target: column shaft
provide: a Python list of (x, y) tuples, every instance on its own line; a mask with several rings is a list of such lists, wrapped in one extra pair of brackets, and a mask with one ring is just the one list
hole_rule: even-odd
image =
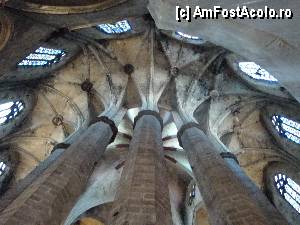
[(75, 202), (84, 189), (97, 161), (102, 155), (110, 141), (113, 135), (112, 126), (105, 122), (96, 122), (88, 128), (84, 134), (76, 141), (48, 168), (30, 185), (4, 210), (0, 213), (0, 225), (48, 225), (61, 224), (75, 203)]
[(207, 137), (196, 125), (192, 126), (186, 125), (180, 129), (178, 134), (179, 140), (186, 152), (191, 165), (209, 215), (210, 223), (213, 225), (270, 225), (272, 224), (256, 204), (256, 200), (251, 197), (242, 184), (215, 149)]
[(53, 153), (48, 157), (48, 158), (43, 161), (34, 169), (23, 179), (18, 182), (8, 189), (0, 199), (0, 212), (6, 209), (11, 203), (13, 201), (29, 186), (50, 166), (59, 158), (64, 151), (64, 149), (58, 149)]
[(274, 207), (266, 196), (259, 188), (247, 175), (240, 166), (234, 159), (230, 158), (224, 158), (225, 162), (229, 165), (230, 168), (239, 179), (241, 183), (245, 186), (246, 190), (250, 193), (251, 197), (256, 200), (257, 205), (259, 206), (262, 211), (264, 211), (264, 215), (274, 224), (288, 224), (288, 223), (277, 209)]
[(257, 204), (267, 217), (274, 224), (288, 224), (287, 220), (286, 220), (280, 212), (275, 208), (270, 201), (263, 192), (250, 178), (244, 171), (239, 164), (238, 160), (234, 154), (229, 152), (227, 148), (216, 140), (216, 137), (212, 135), (208, 136), (208, 137), (215, 147), (217, 150), (218, 148), (221, 153), (220, 154), (224, 160), (233, 172), (234, 174), (246, 188), (245, 191), (248, 191), (253, 199), (255, 199)]
[(23, 191), (37, 179), (38, 179), (40, 175), (52, 165), (63, 153), (68, 147), (82, 135), (84, 131), (86, 131), (87, 127), (81, 127), (80, 129), (67, 138), (64, 142), (56, 144), (53, 149), (51, 153), (44, 161), (40, 162), (38, 166), (31, 171), (24, 179), (22, 179), (15, 184), (7, 190), (3, 196), (1, 196), (0, 201), (0, 212), (7, 208), (11, 202), (15, 200)]
[(162, 141), (161, 124), (157, 117), (152, 115), (147, 114), (140, 117), (135, 124), (133, 137), (130, 144), (128, 157), (124, 168), (116, 197), (111, 214), (111, 225), (171, 225), (171, 214), (167, 174), (163, 152)]

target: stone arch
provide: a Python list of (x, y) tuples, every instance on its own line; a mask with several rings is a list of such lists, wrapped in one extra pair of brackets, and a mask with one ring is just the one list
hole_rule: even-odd
[(1, 10), (0, 19), (0, 51), (5, 47), (10, 38), (13, 31), (13, 22), (12, 22), (10, 17), (5, 13)]
[(265, 106), (269, 104), (270, 101), (263, 97), (262, 98), (256, 97), (249, 97), (251, 98), (241, 100), (238, 104), (233, 104), (227, 107), (227, 111), (223, 111), (213, 122), (213, 128), (214, 136), (218, 144), (224, 145), (227, 150), (235, 154), (240, 162), (240, 166), (244, 169), (247, 174), (258, 186), (263, 187), (264, 183), (263, 180), (263, 170), (268, 163), (275, 160), (284, 160), (294, 165), (297, 163), (294, 158), (285, 152), (282, 147), (277, 145), (268, 129), (265, 128), (264, 122), (261, 118)]
[(28, 1), (17, 2), (13, 2), (9, 5), (27, 12), (41, 13), (44, 14), (71, 14), (86, 13), (100, 11), (110, 8), (119, 4), (127, 0), (116, 0), (118, 1), (110, 0), (95, 0), (83, 1), (85, 0), (75, 1), (71, 0), (60, 2), (62, 1), (50, 0), (45, 1), (33, 0), (26, 0)]
[(238, 63), (242, 61), (250, 61), (242, 57), (235, 54), (231, 53), (226, 56), (227, 72), (227, 73), (232, 74), (239, 80), (251, 88), (257, 89), (258, 90), (264, 93), (267, 93), (276, 96), (284, 98), (290, 98), (290, 94), (288, 94), (282, 86), (277, 82), (270, 82), (262, 80), (256, 80), (250, 77), (243, 72), (239, 67)]
[(91, 217), (84, 217), (78, 220), (78, 221), (73, 224), (76, 225), (103, 225), (106, 223), (104, 223), (97, 218), (98, 219)]

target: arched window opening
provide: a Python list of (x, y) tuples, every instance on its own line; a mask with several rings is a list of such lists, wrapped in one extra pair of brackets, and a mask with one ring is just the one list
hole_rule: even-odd
[(274, 115), (273, 117), (272, 115), (272, 122), (278, 133), (282, 136), (298, 144), (300, 144), (300, 124), (283, 116), (278, 115)]
[(0, 162), (0, 176), (2, 176), (5, 172), (5, 170), (7, 166), (4, 162)]
[(53, 64), (60, 62), (62, 58), (66, 55), (65, 51), (62, 50), (49, 48), (39, 47), (39, 48), (34, 51), (34, 52), (30, 54), (17, 65), (20, 67), (27, 67), (25, 68), (32, 67), (43, 67), (50, 66)]
[(278, 173), (278, 174), (274, 176), (275, 185), (278, 191), (283, 198), (299, 213), (300, 213), (300, 186), (290, 178), (286, 175), (281, 173)]
[(256, 80), (259, 80), (271, 82), (278, 82), (278, 80), (269, 73), (269, 72), (262, 68), (257, 64), (253, 62), (239, 62), (239, 65), (240, 69), (250, 77)]
[(114, 24), (101, 24), (97, 26), (99, 30), (107, 34), (120, 34), (125, 33), (131, 31), (132, 28), (127, 20), (121, 20), (123, 21), (119, 21)]
[(0, 104), (0, 125), (2, 125), (6, 124), (10, 121), (17, 117), (24, 109), (24, 103), (21, 101), (14, 101), (16, 102), (11, 101), (6, 103)]
[(182, 32), (177, 31), (176, 33), (175, 31), (175, 34), (181, 37), (193, 40), (201, 40), (201, 38), (196, 36), (191, 36), (193, 35), (186, 34)]
[(192, 205), (194, 199), (196, 195), (196, 186), (194, 183), (193, 185), (189, 195), (189, 203), (187, 204)]

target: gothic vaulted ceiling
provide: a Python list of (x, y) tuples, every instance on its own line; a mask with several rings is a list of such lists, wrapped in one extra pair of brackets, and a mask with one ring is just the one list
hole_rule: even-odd
[[(52, 154), (56, 144), (70, 142), (87, 128), (92, 119), (111, 107), (119, 104), (127, 110), (124, 118), (119, 121), (119, 132), (115, 141), (109, 147), (90, 180), (89, 186), (73, 208), (65, 224), (97, 225), (106, 223), (105, 218), (98, 216), (104, 214), (113, 200), (132, 136), (134, 118), (141, 108), (152, 108), (159, 111), (164, 122), (163, 143), (170, 179), (169, 183), (172, 205), (173, 224), (208, 224), (206, 211), (198, 189), (192, 204), (188, 204), (188, 195), (194, 183), (192, 171), (184, 151), (178, 144), (174, 112), (180, 112), (193, 117), (216, 144), (236, 155), (242, 168), (261, 189), (266, 189), (265, 170), (273, 161), (287, 164), (299, 171), (300, 148), (298, 144), (285, 137), (279, 135), (270, 118), (274, 115), (285, 115), (292, 120), (300, 121), (298, 112), (300, 95), (299, 82), (299, 56), (298, 29), (287, 29), (284, 24), (266, 23), (229, 22), (211, 23), (212, 29), (205, 23), (192, 23), (188, 26), (173, 21), (170, 8), (176, 1), (161, 1), (117, 0), (70, 0), (66, 1), (52, 0), (9, 0), (0, 11), (0, 103), (23, 101), (24, 107), (15, 115), (9, 115), (0, 126), (0, 154), (8, 151), (16, 155), (12, 161), (14, 165), (14, 173), (11, 185), (21, 180)], [(258, 78), (241, 67), (241, 62), (253, 62), (254, 69), (262, 71)], [(276, 1), (254, 1), (253, 4), (280, 4)], [(294, 1), (288, 0), (286, 4), (299, 9), (300, 5)], [(235, 1), (227, 0), (221, 4), (236, 5)], [(299, 27), (298, 17), (291, 23)], [(197, 1), (197, 4), (210, 4), (205, 1)]]

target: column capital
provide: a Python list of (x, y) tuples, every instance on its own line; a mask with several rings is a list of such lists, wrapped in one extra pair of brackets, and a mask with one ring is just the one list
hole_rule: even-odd
[(178, 141), (180, 146), (183, 147), (181, 139), (181, 137), (185, 130), (192, 128), (197, 128), (201, 130), (202, 132), (202, 130), (199, 124), (198, 124), (194, 122), (190, 122), (188, 123), (187, 123), (183, 125), (182, 125), (177, 134)]
[(71, 144), (66, 143), (62, 142), (63, 143), (59, 143), (54, 146), (51, 152), (51, 154), (58, 149), (67, 149)]
[(98, 122), (102, 122), (107, 124), (109, 125), (111, 129), (113, 134), (111, 138), (110, 143), (114, 142), (115, 139), (117, 135), (118, 131), (118, 129), (115, 124), (113, 120), (110, 119), (106, 116), (95, 117), (91, 122), (90, 125), (94, 124)]
[(227, 158), (235, 160), (238, 165), (239, 163), (239, 162), (237, 158), (233, 153), (229, 152), (221, 152), (220, 155), (223, 159), (226, 159)]
[(135, 116), (133, 128), (134, 129), (137, 122), (142, 116), (149, 115), (156, 117), (159, 121), (161, 126), (161, 129), (163, 129), (163, 121), (159, 113), (155, 111), (151, 110), (142, 110), (144, 111), (140, 111), (136, 117)]

